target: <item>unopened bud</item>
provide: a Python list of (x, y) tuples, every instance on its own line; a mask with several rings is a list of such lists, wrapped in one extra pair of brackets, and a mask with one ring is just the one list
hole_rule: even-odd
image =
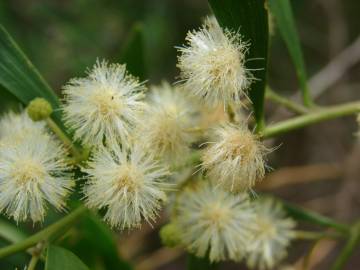
[(176, 224), (170, 223), (168, 223), (161, 228), (159, 233), (160, 235), (161, 240), (164, 246), (170, 247), (174, 247), (180, 244), (181, 240), (180, 233), (180, 231)]
[(29, 104), (27, 108), (27, 111), (30, 118), (34, 121), (39, 121), (43, 120), (47, 118), (52, 114), (53, 110), (51, 105), (48, 101), (43, 98), (34, 98)]

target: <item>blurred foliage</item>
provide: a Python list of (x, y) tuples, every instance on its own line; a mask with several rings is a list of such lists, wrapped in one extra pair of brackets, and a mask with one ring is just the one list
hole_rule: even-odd
[[(15, 38), (34, 64), (57, 90), (60, 86), (71, 77), (83, 75), (86, 68), (92, 66), (97, 58), (104, 58), (114, 61), (118, 60), (119, 53), (123, 50), (134, 23), (142, 22), (144, 27), (146, 66), (149, 71), (148, 78), (158, 82), (162, 76), (174, 76), (176, 71), (175, 65), (176, 61), (176, 54), (175, 45), (181, 45), (187, 30), (196, 27), (200, 22), (200, 18), (207, 14), (206, 1), (196, 2), (186, 1), (182, 3), (163, 0), (145, 1), (136, 1), (96, 0), (86, 1), (82, 0), (64, 1), (5, 0), (0, 2), (0, 14), (1, 22)], [(186, 9), (190, 12), (178, 12)]]

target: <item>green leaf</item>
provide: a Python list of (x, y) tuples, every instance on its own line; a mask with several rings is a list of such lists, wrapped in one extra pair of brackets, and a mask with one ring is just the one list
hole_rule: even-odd
[(294, 18), (289, 0), (269, 0), (269, 8), (275, 19), (281, 35), (285, 42), (290, 55), (295, 66), (297, 76), (299, 81), (304, 103), (307, 106), (311, 105), (312, 103), (307, 83), (307, 78), (305, 65), (297, 31)]
[(73, 239), (69, 239), (65, 245), (65, 246), (75, 252), (89, 266), (101, 264), (107, 267), (105, 269), (118, 269), (127, 270), (132, 269), (131, 266), (120, 257), (114, 235), (107, 225), (96, 215), (92, 213), (88, 213), (75, 228), (78, 234), (75, 241)]
[(3, 26), (0, 23), (0, 85), (14, 96), (21, 102), (26, 105), (33, 99), (37, 97), (42, 97), (51, 103), (54, 110), (54, 112), (52, 116), (61, 129), (66, 132), (65, 128), (61, 121), (61, 114), (59, 110), (60, 101), (48, 84), (26, 56)]
[(48, 100), (55, 109), (59, 106), (59, 101), (57, 97), (50, 87), (29, 60), (2, 25), (0, 25), (0, 84), (8, 90), (22, 102), (26, 104), (36, 97), (42, 97)]
[(89, 269), (75, 254), (70, 251), (58, 246), (53, 245), (49, 245), (47, 249), (47, 256), (45, 266), (45, 270), (89, 270)]
[(138, 77), (142, 80), (146, 79), (145, 57), (144, 54), (144, 42), (143, 29), (142, 24), (136, 23), (133, 27), (131, 31), (125, 46), (122, 52), (121, 61), (122, 63), (126, 63), (128, 71), (133, 75)]
[(321, 226), (330, 227), (334, 228), (340, 232), (347, 234), (349, 230), (348, 226), (344, 224), (339, 223), (332, 219), (312, 211), (308, 210), (287, 202), (283, 201), (284, 209), (287, 211), (288, 215), (292, 217), (297, 220), (301, 220), (317, 224)]
[(249, 42), (250, 45), (249, 50), (246, 56), (246, 68), (249, 69), (257, 80), (252, 83), (249, 95), (253, 105), (254, 113), (257, 123), (257, 129), (260, 130), (264, 127), (264, 100), (266, 81), (266, 77), (268, 54), (268, 20), (267, 11), (265, 8), (265, 0), (209, 0), (210, 5), (220, 25), (224, 28), (240, 33), (243, 41)]

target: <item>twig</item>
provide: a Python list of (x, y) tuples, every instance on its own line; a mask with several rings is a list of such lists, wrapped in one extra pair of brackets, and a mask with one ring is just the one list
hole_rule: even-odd
[(280, 135), (288, 132), (292, 130), (302, 128), (309, 125), (323, 121), (357, 113), (360, 112), (360, 101), (356, 102), (352, 102), (320, 109), (314, 111), (307, 114), (286, 120), (272, 125), (267, 127), (260, 135), (264, 138), (268, 138)]
[(289, 110), (298, 114), (305, 114), (308, 110), (308, 109), (301, 105), (296, 103), (289, 99), (277, 94), (269, 88), (267, 88), (266, 91), (266, 98), (281, 105), (285, 107)]

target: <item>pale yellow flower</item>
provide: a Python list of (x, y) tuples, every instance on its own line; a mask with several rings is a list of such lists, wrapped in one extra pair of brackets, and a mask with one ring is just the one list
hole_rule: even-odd
[(29, 129), (27, 133), (21, 140), (13, 141), (5, 141), (0, 150), (0, 211), (11, 217), (16, 221), (25, 221), (30, 218), (33, 222), (43, 221), (48, 203), (58, 210), (63, 210), (65, 206), (65, 200), (72, 188), (74, 184), (73, 180), (66, 163), (66, 153), (62, 147), (53, 137), (39, 131), (29, 132)]
[(165, 191), (169, 186), (165, 181), (169, 173), (167, 169), (152, 159), (143, 149), (136, 147), (129, 149), (121, 148), (118, 144), (111, 149), (100, 148), (91, 160), (83, 170), (88, 174), (90, 179), (84, 187), (84, 191), (86, 198), (86, 203), (90, 208), (106, 209), (105, 219), (112, 227), (116, 227), (122, 229), (126, 228), (139, 227), (143, 218), (150, 223), (154, 221), (157, 216), (163, 202), (166, 198)]
[(160, 86), (152, 87), (149, 99), (149, 109), (144, 117), (137, 133), (139, 140), (148, 152), (154, 156), (160, 158), (168, 163), (178, 163), (186, 159), (189, 152), (190, 145), (194, 140), (194, 133), (190, 131), (195, 125), (197, 116), (195, 107), (190, 100), (185, 96), (183, 91), (177, 87), (172, 87), (164, 81)]
[(262, 270), (269, 269), (273, 269), (280, 261), (286, 257), (287, 253), (287, 249), (291, 240), (295, 237), (295, 233), (294, 229), (297, 224), (291, 218), (287, 218), (280, 202), (278, 202), (271, 198), (267, 198), (265, 199), (259, 199), (254, 202), (256, 213), (256, 218), (254, 224), (255, 231), (254, 238), (248, 247), (247, 263), (250, 268)]
[(68, 84), (64, 86), (64, 90), (66, 103), (63, 108), (66, 123), (70, 128), (74, 130), (75, 139), (79, 139), (86, 145), (97, 146), (101, 145), (104, 141), (110, 145), (118, 143), (127, 144), (130, 139), (130, 130), (135, 126), (139, 119), (139, 115), (143, 112), (145, 105), (142, 101), (144, 94), (144, 86), (134, 77), (127, 73), (125, 65), (115, 64), (109, 64), (105, 61), (98, 61), (93, 68), (85, 78), (77, 78), (70, 80)]
[(243, 191), (253, 187), (256, 181), (262, 179), (265, 174), (265, 167), (264, 156), (267, 151), (265, 147), (245, 125), (236, 126), (232, 124), (223, 124), (213, 129), (212, 137), (210, 141), (207, 145), (202, 156), (202, 166), (207, 172), (210, 178), (216, 185), (220, 185), (227, 190), (234, 192)]
[(214, 17), (206, 19), (203, 25), (199, 30), (187, 32), (186, 41), (186, 46), (178, 48), (180, 54), (177, 65), (181, 71), (181, 77), (185, 87), (190, 93), (203, 99), (206, 104), (212, 106), (223, 104), (235, 103), (240, 104), (243, 98), (247, 98), (246, 91), (253, 79), (251, 74), (245, 67), (245, 56), (247, 49), (246, 44), (241, 41), (239, 34), (220, 29), (221, 28)]
[(177, 202), (177, 214), (176, 221), (178, 226), (182, 231), (181, 239), (183, 243), (189, 251), (200, 257), (208, 255), (211, 262), (226, 260), (240, 261), (243, 257), (246, 251), (246, 246), (249, 245), (253, 236), (252, 229), (255, 216), (247, 194), (245, 193), (235, 195), (227, 192), (219, 188), (215, 188), (206, 181), (198, 186), (195, 190), (186, 190), (180, 197)]

